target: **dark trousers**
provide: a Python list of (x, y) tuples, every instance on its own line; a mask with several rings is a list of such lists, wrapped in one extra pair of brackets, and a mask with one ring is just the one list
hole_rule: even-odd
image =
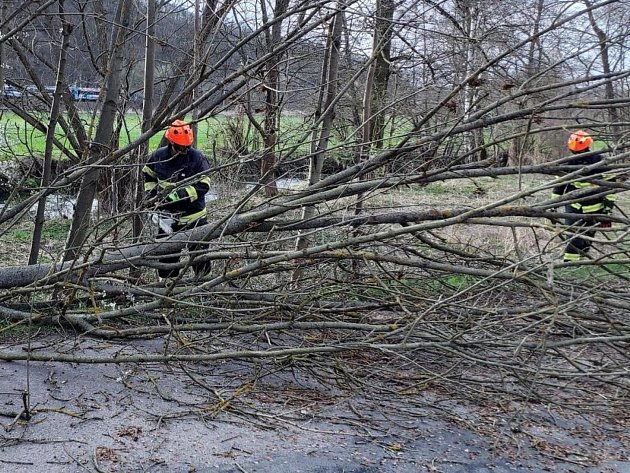
[[(198, 226), (207, 224), (207, 219), (202, 219), (188, 225), (173, 224), (173, 231), (176, 232), (190, 230)], [(208, 273), (211, 267), (211, 263), (209, 262), (192, 265), (195, 275), (201, 277)], [(161, 278), (173, 278), (178, 276), (180, 272), (180, 269), (158, 269), (158, 276)], [(159, 259), (160, 263), (171, 264), (179, 263), (180, 255), (174, 255), (172, 256), (164, 257)], [(191, 253), (205, 247), (205, 245), (199, 244), (191, 244), (186, 246)], [(157, 238), (168, 236), (159, 226)]]
[(578, 210), (569, 205), (565, 206), (565, 213), (574, 213), (576, 216), (565, 219), (565, 223), (569, 228), (564, 235), (567, 242), (563, 260), (567, 261), (574, 261), (587, 254), (591, 247), (591, 242), (588, 238), (592, 238), (595, 236), (597, 223), (586, 216), (579, 210)]

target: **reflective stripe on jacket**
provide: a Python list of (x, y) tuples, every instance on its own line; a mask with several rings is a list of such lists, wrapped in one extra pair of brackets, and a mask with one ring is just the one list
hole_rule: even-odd
[(152, 153), (143, 169), (144, 182), (144, 189), (149, 198), (159, 197), (158, 208), (172, 213), (181, 225), (187, 225), (207, 217), (207, 210), (205, 204), (205, 196), (209, 189), (210, 183), (207, 173), (209, 165), (204, 155), (194, 148), (190, 148), (186, 155), (174, 154), (171, 145), (157, 149)]
[[(614, 174), (605, 173), (602, 175), (602, 169), (597, 169), (588, 172), (577, 180), (562, 184), (553, 188), (552, 195), (555, 198), (573, 191), (591, 189), (593, 194), (601, 193), (605, 189), (592, 183), (587, 177), (591, 176), (595, 179), (613, 181), (615, 178)], [(616, 198), (614, 194), (610, 194), (603, 196), (588, 197), (588, 195), (580, 197), (579, 201), (568, 203), (567, 206), (583, 214), (598, 213), (610, 213)], [(566, 164), (575, 165), (588, 166), (600, 162), (603, 158), (601, 154), (597, 153), (585, 157), (582, 153), (577, 155)]]

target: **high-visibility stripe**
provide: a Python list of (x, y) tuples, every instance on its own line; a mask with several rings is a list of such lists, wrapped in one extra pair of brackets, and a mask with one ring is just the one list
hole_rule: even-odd
[(145, 174), (147, 174), (152, 177), (157, 178), (158, 178), (158, 176), (149, 166), (145, 165), (142, 170)]
[(605, 196), (605, 198), (607, 201), (614, 202), (618, 199), (617, 198), (616, 194), (609, 194)]
[(571, 204), (571, 207), (582, 211), (582, 213), (593, 213), (598, 211), (604, 208), (604, 204), (603, 203), (599, 203), (590, 205), (583, 205), (579, 202), (575, 202)]
[(184, 189), (190, 198), (191, 201), (197, 200), (198, 196), (198, 194), (194, 186), (188, 186), (184, 188)]
[(583, 213), (594, 213), (598, 212), (604, 208), (604, 204), (602, 203), (599, 203), (595, 204), (586, 206), (582, 206), (581, 210), (582, 210)]
[(211, 182), (209, 177), (206, 176), (202, 178), (198, 181), (201, 183), (208, 185), (209, 188), (210, 186), (210, 182)]
[(574, 181), (570, 183), (577, 188), (585, 188), (593, 186), (593, 184), (589, 182), (579, 181)]
[(174, 187), (176, 185), (166, 180), (159, 180), (158, 178), (158, 185), (163, 189), (169, 189)]
[(153, 190), (157, 187), (157, 183), (155, 182), (148, 181), (144, 183), (144, 190), (147, 192), (149, 192)]
[(207, 216), (208, 211), (204, 207), (204, 209), (198, 212), (189, 215), (185, 215), (178, 218), (180, 224), (187, 225)]
[(552, 198), (556, 198), (561, 197), (561, 194), (552, 193), (551, 196)]
[(576, 253), (572, 253), (566, 252), (563, 257), (564, 261), (576, 261), (580, 260), (581, 256), (581, 255)]

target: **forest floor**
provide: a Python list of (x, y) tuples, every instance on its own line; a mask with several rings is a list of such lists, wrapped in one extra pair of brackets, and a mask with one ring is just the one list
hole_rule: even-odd
[[(1, 420), (0, 471), (23, 472), (262, 472), (266, 473), (331, 472), (366, 473), (432, 472), (453, 473), (551, 472), (630, 473), (630, 419), (622, 413), (608, 417), (560, 409), (538, 403), (496, 402), (475, 403), (431, 387), (406, 396), (390, 396), (365, 389), (347, 390), (324, 381), (310, 365), (225, 361), (208, 364), (117, 364), (97, 365), (48, 362), (0, 361)], [(166, 339), (135, 341), (131, 344), (67, 337), (60, 333), (34, 336), (29, 349), (88, 355), (158, 353), (165, 349)], [(26, 346), (23, 339), (4, 338), (0, 343), (3, 352), (22, 351)], [(23, 404), (22, 392), (29, 390), (31, 419), (19, 417)]]

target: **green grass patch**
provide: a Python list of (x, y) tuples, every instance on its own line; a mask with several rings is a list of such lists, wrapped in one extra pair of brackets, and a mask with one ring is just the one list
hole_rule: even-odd
[[(197, 124), (197, 147), (210, 156), (215, 150), (228, 149), (238, 150), (244, 154), (261, 151), (264, 147), (260, 133), (247, 117), (221, 114), (201, 120)], [(45, 150), (45, 133), (25, 121), (13, 112), (3, 111), (0, 115), (0, 160), (12, 159), (16, 157), (33, 156), (42, 157)], [(311, 117), (286, 114), (280, 117), (278, 140), (278, 148), (280, 156), (294, 149), (293, 157), (307, 154), (310, 150), (310, 130), (312, 121)], [(141, 119), (138, 114), (130, 113), (125, 116), (120, 131), (119, 146), (123, 147), (136, 140), (141, 136)], [(398, 118), (395, 123), (389, 122), (385, 131), (384, 148), (395, 146), (410, 128), (409, 122)], [(354, 143), (354, 128), (350, 126), (340, 126), (333, 133), (329, 142), (330, 154), (335, 154), (335, 148), (347, 141)], [(94, 139), (97, 123), (92, 111), (82, 111), (81, 118), (89, 138)], [(55, 139), (67, 149), (72, 150), (70, 141), (60, 125), (56, 126)], [(50, 118), (46, 112), (29, 111), (45, 128)], [(158, 147), (163, 134), (159, 132), (149, 140), (149, 147), (152, 151)], [(53, 148), (53, 159), (66, 159), (59, 149)], [(263, 115), (259, 114), (255, 116), (258, 127), (263, 127)]]
[[(246, 119), (220, 115), (197, 122), (197, 147), (207, 153), (217, 149), (237, 145), (241, 141), (246, 145), (247, 151), (261, 150), (263, 146), (260, 134)], [(0, 116), (0, 160), (12, 158), (16, 156), (43, 156), (45, 149), (45, 134), (14, 113), (4, 111)], [(301, 117), (288, 116), (280, 118), (280, 146), (286, 149), (298, 145), (307, 151), (309, 143), (302, 143), (307, 135), (309, 124)], [(141, 136), (141, 120), (137, 114), (127, 114), (125, 118), (119, 138), (119, 146), (123, 147), (136, 140)], [(93, 138), (96, 128), (92, 115), (88, 112), (82, 112), (81, 117), (88, 135)], [(71, 144), (62, 128), (58, 125), (56, 129), (56, 139), (64, 146), (71, 150)], [(158, 148), (163, 133), (158, 133), (149, 140), (149, 146), (151, 150)], [(44, 126), (48, 120), (48, 116), (43, 113), (33, 113)], [(52, 156), (57, 159), (63, 159), (61, 151), (55, 148)], [(258, 116), (258, 124), (262, 126), (262, 116)]]
[[(64, 241), (68, 233), (71, 224), (69, 220), (50, 220), (45, 223), (42, 232), (42, 238), (46, 240), (60, 241)], [(33, 225), (29, 223), (28, 227), (12, 229), (3, 236), (8, 241), (27, 243), (31, 241), (33, 230)]]
[(422, 190), (425, 194), (431, 196), (440, 196), (452, 193), (452, 189), (440, 183), (433, 183), (422, 188)]
[(560, 279), (576, 282), (583, 281), (587, 281), (591, 284), (598, 282), (617, 281), (621, 278), (626, 278), (630, 280), (630, 265), (615, 263), (603, 263), (596, 266), (589, 265), (560, 268), (555, 268), (555, 274)]
[(59, 221), (53, 220), (45, 223), (42, 234), (44, 238), (54, 240), (65, 241), (70, 228), (71, 222), (68, 220)]
[(467, 288), (472, 286), (477, 282), (477, 278), (469, 275), (452, 275), (445, 278), (444, 282), (448, 285), (454, 288), (459, 291)]
[(8, 241), (21, 242), (30, 242), (32, 234), (32, 229), (15, 229), (6, 233), (4, 236)]

